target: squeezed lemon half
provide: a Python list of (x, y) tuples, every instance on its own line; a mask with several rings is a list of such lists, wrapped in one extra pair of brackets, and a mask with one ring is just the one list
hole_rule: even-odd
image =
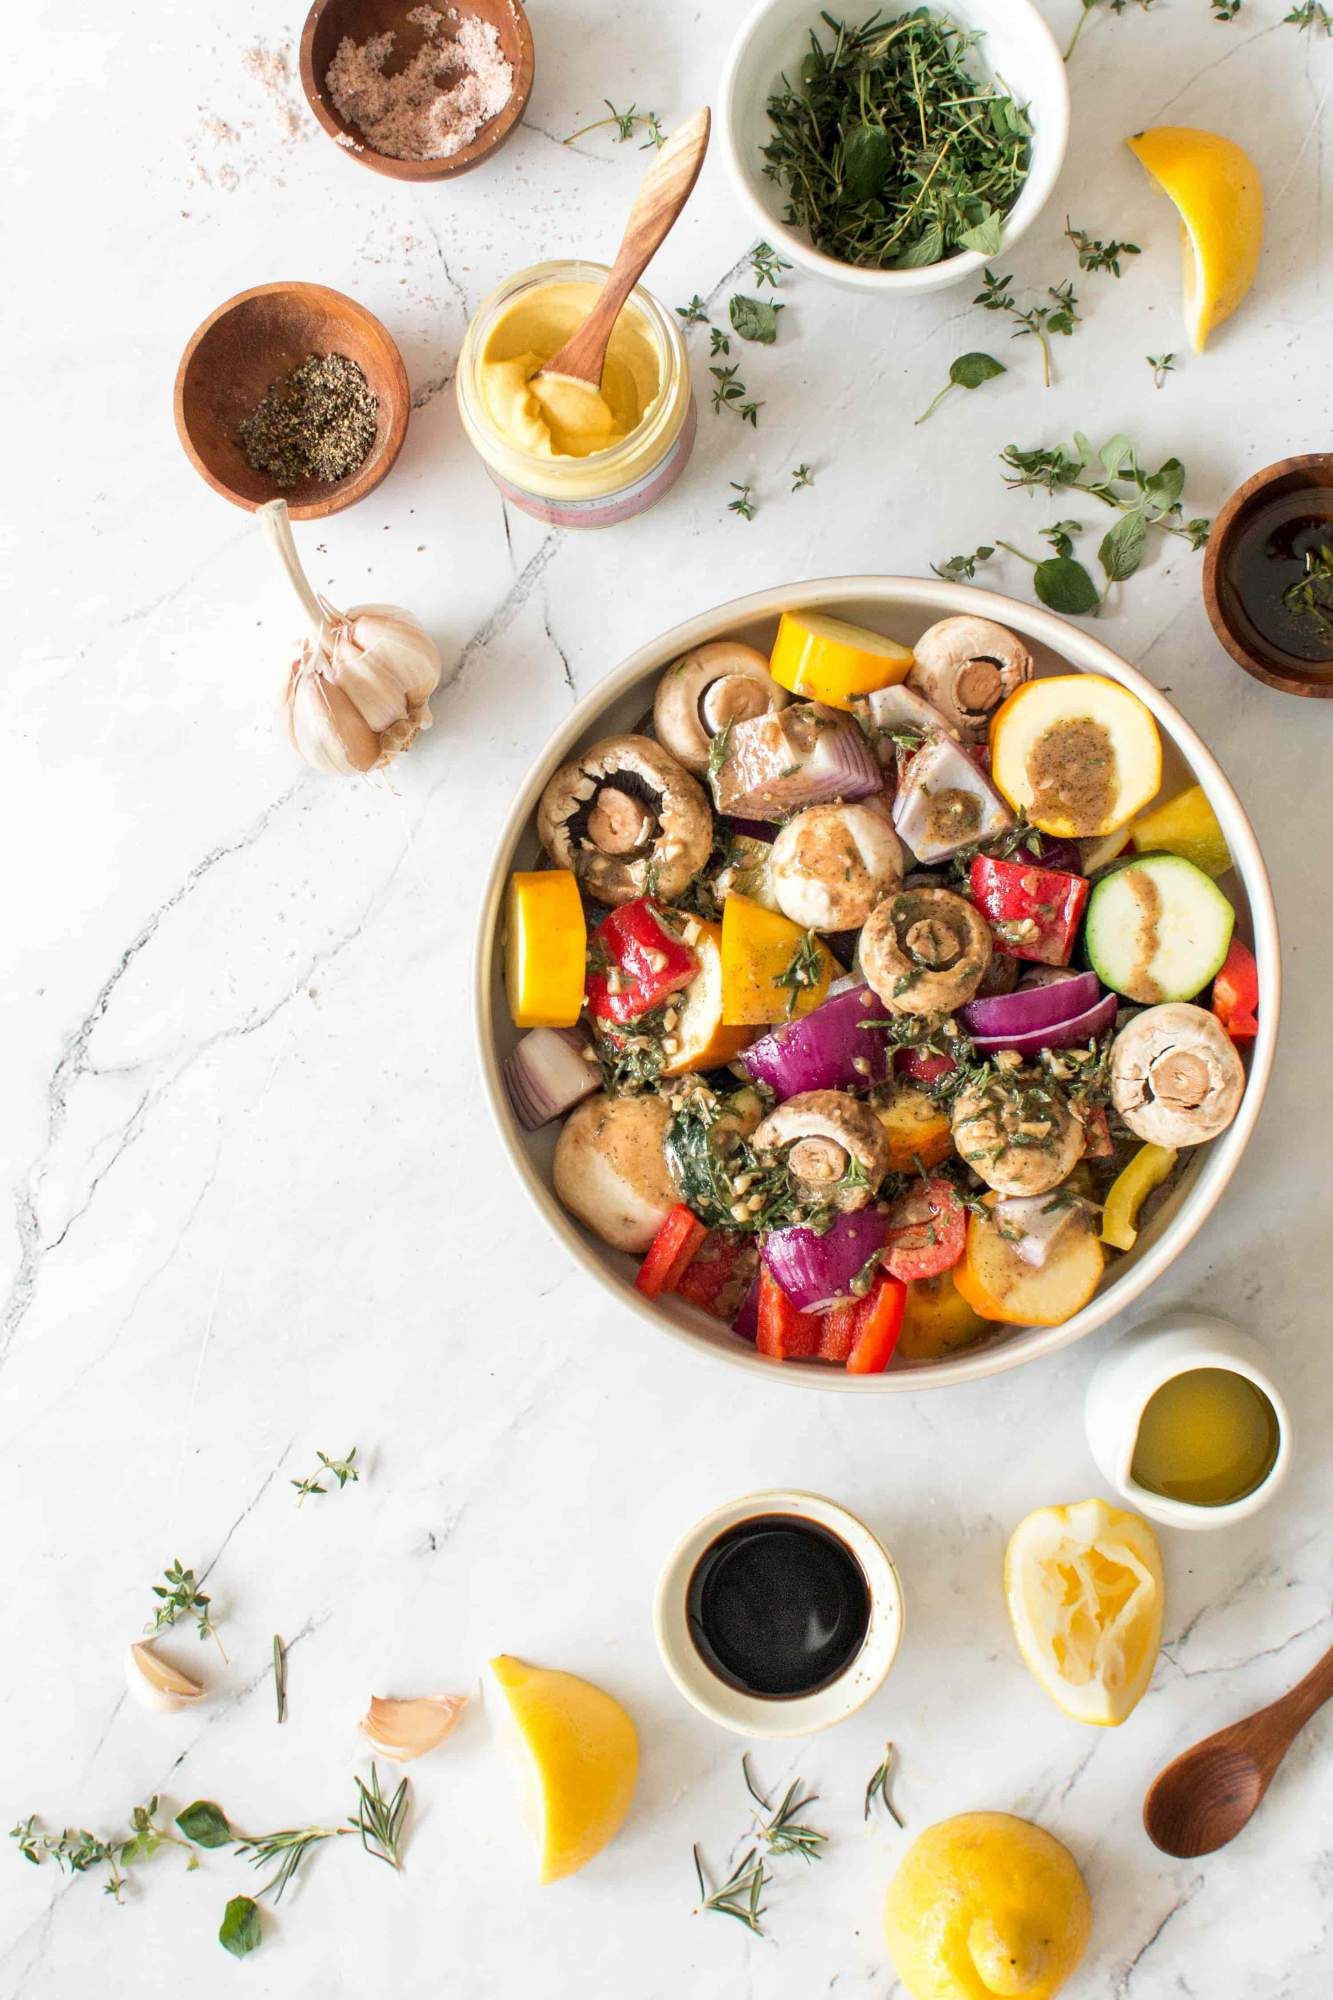
[(1150, 1682), (1160, 1644), (1164, 1605), (1164, 1583), (1160, 1550), (1154, 1530), (1142, 1517), (1095, 1499), (1037, 1510), (1015, 1529), (1005, 1556), (1004, 1579), (1008, 1611), (1023, 1659), (1049, 1696), (1073, 1719), (1100, 1726), (1119, 1725), (1132, 1712)]
[(1197, 128), (1162, 126), (1131, 136), (1125, 143), (1175, 205), (1181, 217), (1183, 300), (1187, 331), (1194, 351), (1202, 351), (1210, 334), (1235, 311), (1253, 284), (1263, 239), (1263, 192), (1258, 168), (1248, 154), (1231, 139)]
[(491, 1661), (491, 1670), (505, 1702), (500, 1744), (515, 1779), (522, 1813), (537, 1848), (540, 1882), (549, 1883), (580, 1870), (616, 1836), (628, 1812), (638, 1776), (638, 1739), (634, 1724), (620, 1704), (595, 1685), (561, 1670), (540, 1668), (503, 1654)]

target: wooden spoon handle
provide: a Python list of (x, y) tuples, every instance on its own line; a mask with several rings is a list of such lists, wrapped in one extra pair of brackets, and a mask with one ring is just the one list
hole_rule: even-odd
[(709, 142), (712, 115), (705, 105), (671, 134), (644, 178), (632, 208), (616, 259), (586, 320), (545, 365), (543, 373), (578, 377), (600, 388), (606, 352), (614, 325), (633, 287), (677, 219), (695, 185)]
[(1288, 1727), (1287, 1742), (1291, 1740), (1308, 1721), (1333, 1695), (1333, 1647), (1331, 1647), (1305, 1676), (1272, 1706), (1280, 1712)]

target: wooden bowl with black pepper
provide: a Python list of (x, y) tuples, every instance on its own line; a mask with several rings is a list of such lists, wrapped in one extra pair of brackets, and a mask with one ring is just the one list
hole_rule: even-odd
[(358, 124), (339, 110), (329, 85), (329, 71), (345, 40), (362, 47), (374, 37), (391, 32), (394, 43), (383, 64), (383, 75), (391, 84), (422, 50), (427, 36), (420, 20), (421, 0), (314, 0), (301, 35), (299, 65), (302, 87), (319, 124), (349, 158), (381, 175), (417, 184), (454, 178), (484, 163), (507, 141), (522, 119), (533, 87), (535, 60), (531, 28), (520, 0), (460, 0), (452, 10), (446, 0), (435, 0), (434, 11), (444, 15), (450, 28), (457, 25), (450, 15), (480, 22), (494, 30), (500, 56), (512, 71), (512, 82), (504, 106), (478, 129), (470, 141), (442, 158), (403, 158), (376, 149)]
[[(293, 519), (317, 519), (345, 510), (373, 490), (389, 472), (402, 446), (410, 412), (410, 387), (400, 352), (383, 324), (357, 302), (327, 286), (281, 281), (243, 291), (217, 308), (192, 335), (179, 365), (173, 394), (177, 432), (191, 463), (212, 488), (234, 504), (252, 511), (278, 497), (286, 500)], [(276, 441), (263, 435), (288, 378), (313, 357), (343, 357), (360, 371), (365, 389), (343, 368), (333, 386), (311, 396), (307, 429), (289, 421)], [(308, 465), (335, 466), (353, 461), (342, 473), (312, 472)], [(262, 469), (265, 458), (280, 471)]]

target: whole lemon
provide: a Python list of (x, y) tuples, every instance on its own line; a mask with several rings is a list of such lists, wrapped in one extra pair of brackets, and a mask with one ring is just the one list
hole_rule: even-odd
[(1081, 1874), (1066, 1847), (1035, 1825), (1005, 1813), (979, 1812), (956, 1816), (931, 1826), (914, 1841), (891, 1882), (885, 1905), (886, 1938), (896, 1971), (914, 2000), (990, 2000), (990, 1996), (1023, 1996), (1023, 2000), (1051, 2000), (1083, 1957), (1091, 1926), (1091, 1905)]

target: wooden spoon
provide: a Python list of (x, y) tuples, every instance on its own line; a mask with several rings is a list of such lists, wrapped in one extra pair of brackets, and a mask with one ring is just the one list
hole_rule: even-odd
[(709, 141), (712, 115), (705, 105), (670, 135), (641, 184), (615, 261), (586, 319), (540, 371), (542, 375), (559, 375), (583, 380), (596, 390), (600, 389), (606, 354), (614, 325), (633, 287), (678, 218), (697, 181)]
[(1257, 1809), (1288, 1747), (1309, 1719), (1333, 1694), (1333, 1651), (1333, 1647), (1295, 1687), (1270, 1705), (1199, 1742), (1168, 1764), (1152, 1784), (1144, 1800), (1143, 1822), (1150, 1839), (1161, 1850), (1176, 1857), (1191, 1858), (1210, 1853), (1234, 1839)]

